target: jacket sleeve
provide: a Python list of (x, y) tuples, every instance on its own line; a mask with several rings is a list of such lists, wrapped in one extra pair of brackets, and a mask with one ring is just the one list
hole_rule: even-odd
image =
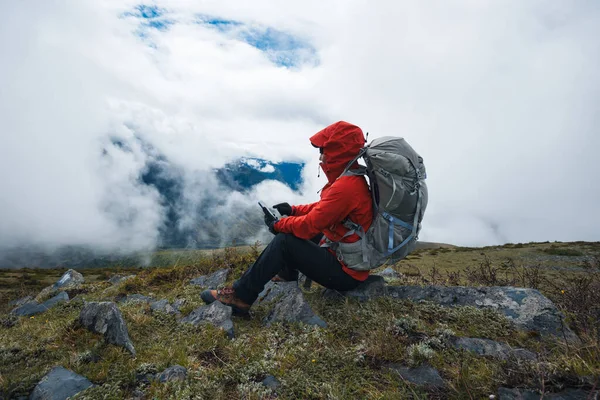
[(351, 185), (347, 185), (344, 179), (338, 181), (328, 189), (319, 202), (312, 204), (307, 214), (299, 216), (294, 215), (290, 217), (284, 218), (277, 222), (274, 227), (278, 232), (291, 233), (297, 237), (304, 239), (310, 239), (319, 233), (335, 224), (339, 223), (351, 212), (354, 207), (354, 198), (352, 195)]
[(300, 216), (308, 214), (314, 207), (317, 203), (317, 202), (313, 203), (312, 203), (304, 205), (292, 205), (292, 215), (295, 216)]
[[(319, 203), (317, 202), (316, 202), (304, 205), (292, 205), (292, 215), (295, 216), (302, 216), (307, 214)], [(321, 190), (321, 191), (325, 191), (331, 184), (327, 183)]]

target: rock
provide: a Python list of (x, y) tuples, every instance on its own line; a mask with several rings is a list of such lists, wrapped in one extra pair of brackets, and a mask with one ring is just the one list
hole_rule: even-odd
[(156, 374), (148, 373), (137, 373), (135, 376), (136, 382), (145, 384), (149, 384), (156, 379)]
[[(560, 393), (544, 393), (543, 399), (554, 400), (577, 400), (596, 399), (599, 392), (591, 393), (579, 388), (568, 388)], [(528, 389), (519, 389), (515, 388), (513, 389), (502, 387), (500, 387), (498, 391), (498, 400), (539, 400), (543, 397), (539, 392)]]
[(12, 310), (11, 313), (13, 315), (27, 317), (39, 314), (45, 311), (45, 310), (41, 305), (36, 302), (32, 303), (27, 303), (23, 305)]
[(84, 327), (93, 332), (103, 334), (106, 342), (123, 347), (129, 351), (134, 357), (136, 353), (133, 345), (129, 337), (126, 325), (120, 312), (115, 303), (111, 302), (91, 302), (86, 304), (80, 312), (79, 321)]
[(169, 304), (169, 303), (166, 299), (162, 299), (164, 300), (161, 300), (150, 303), (150, 307), (153, 312), (163, 312), (169, 314), (174, 315), (179, 313), (179, 311)]
[(31, 316), (43, 313), (54, 306), (62, 302), (68, 301), (70, 296), (65, 292), (60, 292), (59, 294), (39, 305), (36, 301), (26, 303), (12, 310), (11, 314), (19, 316)]
[(531, 390), (517, 389), (512, 389), (508, 388), (500, 387), (498, 391), (498, 400), (538, 400), (541, 398), (540, 394), (536, 392)]
[(234, 333), (233, 324), (231, 320), (232, 312), (232, 308), (224, 305), (220, 301), (216, 301), (208, 305), (202, 306), (194, 310), (187, 316), (180, 320), (181, 323), (190, 323), (196, 326), (206, 323), (209, 323), (225, 330), (230, 338), (234, 338)]
[(325, 328), (327, 327), (326, 322), (316, 315), (306, 300), (302, 291), (298, 286), (298, 282), (283, 282), (277, 283), (273, 282), (269, 282), (259, 296), (259, 303), (267, 304), (265, 303), (276, 302), (273, 308), (268, 314), (264, 321), (266, 326), (270, 326), (273, 322), (301, 322), (310, 325), (315, 325)]
[(590, 392), (577, 388), (568, 388), (561, 392), (552, 394), (544, 395), (544, 398), (551, 400), (586, 400), (596, 400), (599, 398), (600, 392), (596, 391)]
[(539, 358), (537, 354), (526, 349), (520, 348), (512, 348), (508, 354), (508, 358), (509, 358), (526, 361), (535, 361)]
[(155, 380), (158, 374), (158, 370), (154, 364), (146, 363), (141, 363), (136, 370), (135, 375), (135, 379), (137, 383), (148, 384)]
[(63, 400), (73, 396), (94, 385), (88, 379), (69, 370), (59, 366), (54, 368), (46, 375), (39, 382), (34, 389), (29, 398), (31, 400)]
[(85, 281), (83, 275), (72, 269), (70, 269), (52, 286), (56, 289), (64, 289), (76, 287), (84, 283)]
[(327, 289), (323, 292), (323, 296), (327, 298), (338, 298), (341, 296), (357, 298), (361, 301), (365, 301), (377, 297), (387, 295), (387, 288), (383, 277), (376, 275), (370, 275), (367, 279), (352, 290), (343, 292)]
[(179, 298), (181, 299), (176, 299), (172, 305), (175, 310), (179, 312), (183, 306), (186, 302), (186, 299), (184, 298)]
[(168, 368), (158, 375), (158, 380), (163, 383), (173, 381), (184, 381), (187, 376), (187, 369), (179, 365), (175, 365)]
[(298, 290), (287, 294), (279, 299), (264, 321), (267, 327), (276, 322), (301, 322), (310, 325), (316, 325), (323, 328), (327, 328), (327, 323), (314, 313), (300, 289), (298, 287)]
[(509, 287), (478, 287), (406, 286), (390, 286), (386, 289), (388, 295), (395, 298), (417, 301), (426, 300), (445, 306), (471, 306), (479, 308), (488, 308), (496, 310), (504, 315), (515, 323), (516, 327), (520, 329), (538, 332), (543, 335), (552, 335), (561, 338), (565, 337), (569, 342), (580, 343), (579, 339), (568, 327), (564, 321), (564, 317), (552, 302), (537, 290), (533, 289)]
[(226, 282), (230, 269), (222, 269), (210, 275), (206, 276), (202, 276), (191, 280), (189, 284), (197, 285), (209, 289), (216, 289), (220, 286), (218, 285), (222, 285)]
[(36, 299), (38, 302), (60, 291), (63, 291), (80, 287), (85, 281), (83, 275), (72, 269), (67, 270), (58, 281), (52, 285), (43, 289), (36, 297)]
[(109, 280), (108, 278), (108, 282), (114, 285), (117, 285), (127, 280), (134, 278), (137, 275), (130, 275), (126, 276), (120, 275), (113, 275)]
[(18, 307), (23, 305), (27, 303), (35, 302), (34, 298), (31, 296), (27, 296), (22, 298), (10, 301), (8, 304), (9, 306)]
[(388, 267), (383, 270), (373, 275), (384, 277), (384, 279), (389, 280), (396, 280), (402, 278), (402, 274), (399, 273), (390, 267)]
[(122, 303), (130, 303), (128, 302), (137, 303), (150, 303), (154, 301), (155, 300), (151, 297), (146, 296), (139, 294), (131, 294), (133, 295), (129, 295), (122, 297), (120, 297), (117, 301), (117, 302)]
[(138, 389), (135, 389), (132, 394), (132, 400), (141, 400), (145, 398), (145, 394), (142, 390)]
[(261, 382), (264, 386), (269, 388), (274, 391), (278, 389), (281, 385), (281, 383), (272, 375), (267, 375), (263, 381)]
[(296, 291), (299, 287), (297, 281), (281, 282), (277, 282), (269, 281), (264, 287), (262, 292), (258, 296), (257, 300), (259, 304), (263, 304), (271, 302), (292, 291)]
[(436, 369), (428, 365), (424, 365), (414, 368), (409, 367), (396, 364), (389, 364), (388, 368), (396, 372), (405, 380), (413, 384), (429, 389), (442, 389), (445, 385), (444, 381), (441, 377)]
[(58, 304), (69, 300), (69, 295), (65, 292), (61, 292), (49, 300), (48, 300), (43, 303), (42, 302), (42, 306), (48, 309)]
[(457, 349), (464, 349), (475, 353), (482, 356), (489, 356), (501, 359), (514, 358), (523, 360), (534, 361), (537, 359), (536, 354), (528, 350), (519, 348), (513, 350), (510, 346), (489, 339), (475, 338), (455, 338), (452, 342), (453, 347)]

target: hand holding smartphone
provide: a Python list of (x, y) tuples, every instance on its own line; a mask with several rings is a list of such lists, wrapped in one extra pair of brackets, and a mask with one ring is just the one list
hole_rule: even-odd
[(266, 217), (268, 217), (273, 220), (278, 220), (278, 219), (273, 212), (269, 209), (260, 201), (258, 203), (259, 205), (262, 209)]

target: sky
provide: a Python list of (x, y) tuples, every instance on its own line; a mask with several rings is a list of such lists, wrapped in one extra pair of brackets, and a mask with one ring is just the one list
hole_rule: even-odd
[[(403, 136), (424, 159), (428, 174), (429, 202), (419, 239), (471, 246), (536, 241), (600, 241), (600, 160), (595, 156), (600, 146), (600, 3), (594, 0), (548, 1), (411, 0), (368, 2), (363, 0), (282, 2), (272, 0), (230, 1), (31, 0), (1, 2), (0, 9), (0, 249), (27, 243), (52, 247), (71, 244), (87, 245), (110, 251), (153, 249), (166, 213), (156, 190), (139, 182), (149, 160), (165, 156), (184, 177), (184, 196), (190, 207), (220, 195), (219, 213), (232, 216), (242, 208), (255, 207), (256, 201), (302, 203), (315, 202), (326, 177), (317, 175), (318, 155), (307, 139), (329, 124), (343, 119), (359, 126), (373, 138), (385, 136)], [(216, 191), (210, 171), (242, 156), (305, 163), (302, 190), (295, 192), (279, 182), (265, 181), (246, 194)]]

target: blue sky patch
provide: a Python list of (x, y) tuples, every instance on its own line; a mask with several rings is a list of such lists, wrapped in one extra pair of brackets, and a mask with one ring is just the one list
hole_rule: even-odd
[(256, 158), (248, 158), (244, 157), (228, 163), (221, 168), (214, 171), (220, 183), (229, 188), (237, 191), (244, 192), (250, 190), (256, 185), (265, 180), (276, 180), (286, 185), (295, 191), (298, 191), (302, 183), (302, 171), (305, 165), (304, 163), (294, 162), (281, 162), (277, 163), (262, 159)]
[(200, 24), (206, 24), (211, 26), (222, 32), (226, 32), (232, 29), (232, 28), (239, 27), (243, 25), (242, 23), (237, 21), (224, 19), (205, 16), (199, 16), (198, 20)]
[[(280, 30), (265, 26), (253, 24), (247, 24), (240, 21), (200, 14), (194, 20), (199, 24), (216, 30), (232, 39), (243, 42), (261, 51), (270, 61), (279, 66), (287, 68), (292, 68), (307, 64), (315, 66), (318, 62), (316, 49), (307, 41), (302, 38)], [(130, 11), (122, 14), (122, 18), (135, 18), (139, 23), (135, 33), (138, 37), (147, 42), (150, 47), (156, 47), (151, 38), (153, 30), (165, 31), (178, 21), (169, 17), (169, 10), (153, 5), (139, 4)]]
[(306, 63), (316, 63), (317, 59), (316, 55), (316, 51), (308, 42), (288, 33), (273, 28), (261, 26), (251, 26), (238, 21), (203, 15), (198, 15), (198, 23), (215, 29), (223, 33), (231, 34), (236, 39), (244, 42), (263, 52), (271, 61), (280, 66), (287, 67), (294, 67)]
[(175, 21), (165, 16), (169, 12), (165, 9), (154, 5), (145, 5), (141, 4), (136, 6), (132, 12), (127, 12), (122, 15), (125, 17), (133, 17), (141, 19), (139, 32), (137, 32), (140, 37), (145, 37), (144, 29), (151, 28), (161, 31), (168, 30), (169, 26), (175, 23)]
[(147, 19), (150, 19), (159, 17), (165, 13), (165, 9), (162, 9), (157, 6), (139, 5), (135, 7), (135, 8), (138, 13), (138, 16), (140, 16)]

